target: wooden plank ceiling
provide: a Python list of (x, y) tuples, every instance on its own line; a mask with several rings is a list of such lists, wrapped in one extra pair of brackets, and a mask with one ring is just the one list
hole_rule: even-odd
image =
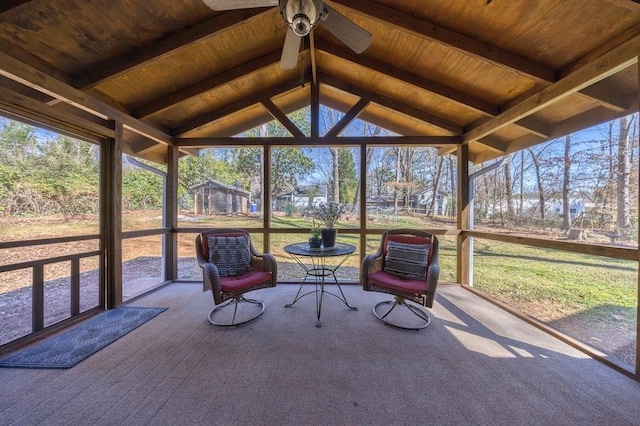
[[(638, 78), (637, 59), (640, 48), (640, 2), (627, 0), (326, 0), (327, 4), (374, 35), (369, 49), (357, 55), (320, 25), (304, 41), (297, 68), (286, 72), (278, 66), (286, 28), (276, 7), (214, 12), (198, 0), (17, 0), (0, 2), (0, 113), (22, 118), (87, 138), (113, 136), (107, 120), (119, 120), (125, 124), (125, 152), (163, 163), (168, 145), (177, 144), (185, 154), (190, 146), (224, 142), (227, 138), (276, 118), (286, 122), (283, 115), (311, 104), (313, 98), (352, 117), (358, 117), (406, 136), (392, 141), (403, 143), (430, 142), (444, 154), (455, 151), (456, 144), (468, 144), (471, 161), (482, 162), (638, 110)], [(293, 128), (293, 140), (311, 144), (320, 142), (317, 138), (306, 138)]]

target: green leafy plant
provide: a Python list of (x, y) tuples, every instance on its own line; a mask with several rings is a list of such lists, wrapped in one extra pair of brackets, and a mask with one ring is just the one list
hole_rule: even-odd
[(321, 238), (321, 231), (320, 227), (316, 225), (315, 218), (314, 218), (312, 223), (311, 234), (312, 238)]

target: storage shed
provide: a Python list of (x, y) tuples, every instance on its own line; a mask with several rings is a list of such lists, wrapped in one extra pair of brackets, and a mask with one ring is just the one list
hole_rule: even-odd
[(251, 201), (251, 193), (241, 189), (237, 186), (228, 185), (212, 179), (210, 179), (202, 183), (194, 186), (189, 189), (194, 195), (194, 215), (237, 214), (247, 214), (249, 211), (249, 205)]

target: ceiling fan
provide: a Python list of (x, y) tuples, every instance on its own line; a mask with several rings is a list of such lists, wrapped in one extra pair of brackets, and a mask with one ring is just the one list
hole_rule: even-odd
[(280, 62), (281, 68), (287, 70), (294, 69), (297, 65), (299, 51), (302, 38), (307, 35), (318, 25), (322, 25), (354, 51), (358, 53), (364, 52), (371, 42), (372, 35), (368, 32), (347, 18), (328, 6), (324, 5), (322, 0), (203, 0), (206, 5), (215, 11), (273, 6), (279, 6), (281, 16), (288, 26)]

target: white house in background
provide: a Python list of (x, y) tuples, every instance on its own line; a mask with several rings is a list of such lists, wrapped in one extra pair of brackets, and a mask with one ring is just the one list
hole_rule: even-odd
[[(413, 194), (411, 201), (411, 206), (414, 211), (429, 213), (427, 211), (431, 206), (433, 192), (432, 188)], [(440, 190), (436, 193), (436, 202), (434, 207), (435, 215), (446, 216), (450, 214), (453, 210), (453, 201), (450, 193)]]
[[(576, 220), (581, 214), (591, 212), (595, 207), (595, 203), (589, 202), (583, 198), (569, 198), (569, 212), (571, 221)], [(522, 205), (523, 215), (527, 216), (536, 217), (540, 215), (540, 201), (537, 195), (531, 194), (525, 194), (523, 198)], [(563, 214), (563, 201), (560, 199), (547, 199), (545, 202), (545, 217), (561, 217)], [(507, 211), (506, 199), (500, 203), (489, 203), (487, 213), (489, 217), (496, 214)], [(514, 205), (512, 210), (517, 211), (519, 206), (519, 195), (514, 195), (513, 199)]]
[(326, 184), (318, 184), (316, 185), (301, 185), (296, 187), (294, 191), (277, 198), (276, 203), (278, 210), (286, 210), (287, 205), (293, 206), (297, 210), (302, 211), (311, 210), (319, 204), (328, 202), (328, 188)]

